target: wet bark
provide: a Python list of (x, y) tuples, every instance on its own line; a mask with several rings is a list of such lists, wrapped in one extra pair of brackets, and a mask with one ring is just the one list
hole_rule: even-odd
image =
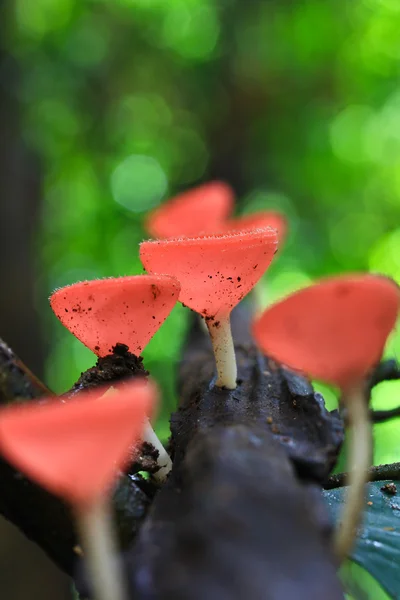
[(342, 427), (337, 415), (327, 413), (321, 399), (304, 379), (281, 369), (258, 352), (249, 337), (245, 314), (239, 311), (236, 315), (234, 332), (238, 362), (239, 386), (234, 392), (213, 387), (214, 365), (209, 342), (198, 327), (193, 330), (188, 341), (180, 371), (181, 405), (171, 420), (171, 444), (174, 466), (168, 481), (156, 497), (127, 560), (133, 597), (146, 599), (161, 598), (221, 600), (251, 598), (298, 600), (338, 599), (343, 597), (329, 543), (331, 529), (320, 494), (322, 482), (332, 467), (342, 440)]

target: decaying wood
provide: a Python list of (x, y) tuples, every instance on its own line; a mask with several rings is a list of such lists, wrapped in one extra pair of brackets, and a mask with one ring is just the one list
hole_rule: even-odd
[(330, 415), (304, 379), (284, 371), (258, 353), (248, 336), (248, 326), (242, 312), (237, 312), (235, 334), (240, 385), (235, 391), (222, 390), (210, 385), (214, 367), (210, 346), (200, 330), (195, 328), (188, 343), (180, 371), (181, 389), (181, 405), (171, 420), (171, 444), (174, 466), (168, 481), (156, 497), (127, 560), (133, 599), (178, 598), (193, 600), (216, 600), (252, 598), (298, 600), (342, 599), (343, 594), (336, 576), (336, 567), (329, 547), (329, 523), (320, 494), (320, 486), (335, 460), (342, 438), (342, 427), (336, 415)]

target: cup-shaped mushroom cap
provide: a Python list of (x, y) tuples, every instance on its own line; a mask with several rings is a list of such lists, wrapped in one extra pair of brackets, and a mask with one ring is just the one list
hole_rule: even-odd
[(104, 356), (112, 352), (112, 348), (118, 343), (126, 344), (130, 352), (139, 355), (167, 317), (178, 299), (180, 287), (178, 280), (168, 276), (156, 276), (142, 275), (80, 282), (57, 290), (50, 298), (51, 307), (58, 318), (69, 331), (98, 356)]
[(193, 236), (203, 233), (209, 233), (221, 230), (223, 223), (233, 209), (234, 197), (232, 189), (225, 183), (218, 181), (212, 181), (180, 194), (150, 213), (146, 223), (146, 228), (152, 237), (161, 239), (180, 236)]
[(133, 447), (139, 442), (147, 415), (152, 413), (156, 398), (156, 389), (153, 383), (143, 380), (136, 380), (119, 388), (111, 395), (104, 394), (105, 390), (101, 388), (81, 394), (78, 398), (66, 402), (56, 398), (47, 400), (43, 403), (32, 402), (28, 404), (8, 407), (0, 411), (0, 451), (8, 460), (29, 477), (37, 481), (45, 488), (75, 505), (89, 503), (112, 486), (117, 478), (117, 470), (122, 469), (131, 457)]
[(270, 228), (249, 231), (192, 238), (183, 238), (142, 242), (140, 249), (140, 257), (147, 271), (157, 273), (168, 273), (180, 280), (181, 288), (179, 300), (187, 306), (205, 317), (212, 317), (228, 315), (232, 309), (254, 286), (271, 263), (277, 247), (277, 232)]
[(283, 214), (277, 211), (262, 211), (226, 220), (224, 227), (224, 231), (240, 231), (261, 228), (270, 227), (277, 230), (280, 247), (286, 237), (287, 229), (287, 219)]
[(342, 389), (362, 379), (380, 359), (387, 337), (395, 325), (399, 308), (400, 297), (399, 288), (395, 282), (385, 277), (368, 275), (351, 275), (327, 279), (293, 294), (267, 309), (253, 324), (253, 332), (256, 342), (265, 353), (281, 363), (305, 373), (311, 377), (337, 385)]

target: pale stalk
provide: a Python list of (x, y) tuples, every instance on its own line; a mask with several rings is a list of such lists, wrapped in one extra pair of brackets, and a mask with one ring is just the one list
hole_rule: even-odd
[(109, 503), (105, 497), (100, 497), (92, 504), (75, 511), (88, 578), (96, 600), (127, 600), (128, 597), (121, 565), (118, 558), (117, 548)]
[(209, 330), (215, 358), (218, 377), (216, 383), (217, 387), (224, 387), (228, 389), (236, 389), (237, 369), (236, 360), (234, 347), (231, 330), (230, 319), (229, 313), (227, 316), (217, 318), (212, 321), (207, 320), (207, 325)]
[(252, 292), (253, 305), (253, 309), (255, 317), (260, 316), (266, 308), (268, 304), (266, 288), (266, 282), (261, 278), (257, 283), (253, 289)]
[(159, 483), (163, 483), (165, 481), (168, 474), (172, 468), (172, 462), (170, 457), (150, 424), (149, 420), (146, 420), (142, 437), (143, 441), (147, 442), (153, 446), (158, 452), (157, 463), (160, 468), (157, 472), (153, 473), (152, 475)]
[(208, 329), (207, 324), (204, 318), (200, 315), (199, 316), (200, 322), (200, 326), (203, 332), (207, 334), (208, 334)]
[[(168, 474), (172, 468), (172, 462), (169, 456), (161, 442), (157, 436), (148, 419), (146, 419), (142, 436), (142, 441), (151, 444), (158, 451), (157, 464), (159, 465), (160, 469), (152, 475), (159, 483), (163, 483), (165, 481)], [(117, 394), (117, 389), (111, 386), (101, 397)]]
[(361, 383), (343, 392), (343, 404), (347, 407), (350, 430), (349, 453), (349, 469), (348, 484), (346, 500), (340, 521), (336, 529), (334, 543), (335, 552), (340, 561), (345, 560), (352, 548), (360, 523), (365, 501), (365, 485), (368, 481), (368, 470), (372, 461), (372, 431), (367, 400), (365, 396), (364, 385)]

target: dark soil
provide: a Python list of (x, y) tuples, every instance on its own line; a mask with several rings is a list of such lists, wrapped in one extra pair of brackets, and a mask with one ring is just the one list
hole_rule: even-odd
[(392, 482), (382, 485), (381, 490), (384, 492), (389, 495), (396, 495), (397, 493), (397, 489), (396, 485)]
[(159, 451), (151, 444), (145, 441), (141, 446), (139, 454), (134, 457), (134, 459), (129, 468), (129, 473), (134, 474), (143, 471), (150, 473), (156, 473), (159, 469), (157, 461), (159, 455)]
[(149, 373), (145, 369), (142, 362), (143, 359), (129, 352), (128, 346), (122, 343), (118, 343), (113, 348), (113, 353), (104, 357), (99, 357), (95, 366), (82, 373), (80, 377), (71, 390), (65, 395), (72, 396), (79, 392), (109, 383), (113, 383), (138, 376), (148, 376)]

